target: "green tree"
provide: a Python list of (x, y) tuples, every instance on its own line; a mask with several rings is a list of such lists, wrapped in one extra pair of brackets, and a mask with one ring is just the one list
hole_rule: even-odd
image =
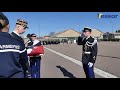
[(116, 33), (120, 33), (120, 30), (116, 30)]
[(120, 33), (120, 30), (118, 30), (118, 33)]

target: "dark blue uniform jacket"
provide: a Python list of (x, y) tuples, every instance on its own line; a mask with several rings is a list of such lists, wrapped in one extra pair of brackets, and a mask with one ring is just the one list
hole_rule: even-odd
[(17, 40), (12, 37), (11, 36), (9, 33), (4, 32), (0, 32), (0, 78), (24, 78), (24, 70), (28, 70), (27, 69), (26, 65), (25, 65), (28, 60), (27, 55), (27, 53), (24, 45), (22, 44)]

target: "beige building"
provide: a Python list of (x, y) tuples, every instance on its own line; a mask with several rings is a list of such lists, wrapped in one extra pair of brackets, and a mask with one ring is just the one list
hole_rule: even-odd
[[(60, 41), (60, 39), (64, 40), (67, 40), (68, 43), (76, 43), (76, 41), (80, 35), (80, 32), (78, 32), (72, 29), (68, 29), (70, 30), (66, 30), (62, 32), (57, 33), (50, 38), (59, 38)], [(65, 39), (62, 39), (63, 37)]]
[(101, 39), (103, 39), (103, 35), (104, 33), (97, 29), (92, 29), (92, 31), (91, 35), (96, 38)]
[(116, 39), (120, 39), (120, 33), (114, 33), (114, 38)]
[[(66, 38), (73, 39), (77, 39), (77, 36), (78, 38), (81, 34), (81, 33), (76, 31), (72, 29), (68, 29), (70, 30), (66, 30), (62, 32), (57, 33), (53, 36), (51, 37), (62, 38)], [(97, 29), (92, 29), (92, 31), (91, 35), (96, 38), (101, 39), (103, 39), (103, 35), (104, 33)]]
[(66, 30), (62, 32), (57, 33), (53, 36), (51, 37), (64, 38), (75, 38), (81, 35), (80, 34), (80, 33), (72, 29), (68, 29), (70, 30)]

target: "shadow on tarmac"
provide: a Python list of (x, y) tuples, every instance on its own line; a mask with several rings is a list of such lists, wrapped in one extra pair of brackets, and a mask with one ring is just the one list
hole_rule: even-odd
[(70, 78), (76, 78), (73, 74), (69, 72), (64, 68), (60, 66), (55, 66), (58, 68), (62, 71), (63, 75)]
[(120, 59), (120, 57), (116, 57), (108, 56), (100, 55), (96, 55), (102, 57), (106, 57), (113, 58)]

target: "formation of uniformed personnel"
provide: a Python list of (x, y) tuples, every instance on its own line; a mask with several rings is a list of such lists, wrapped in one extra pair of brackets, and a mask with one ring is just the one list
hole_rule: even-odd
[[(41, 64), (41, 55), (37, 55), (37, 56), (35, 55), (34, 56), (30, 56), (31, 78), (40, 78), (40, 66), (41, 66), (40, 64)], [(37, 39), (37, 35), (35, 34), (31, 34), (30, 37), (32, 39), (32, 41), (30, 40), (31, 42), (29, 42), (30, 44), (27, 45), (31, 45), (31, 47), (34, 47), (34, 46), (41, 46), (41, 42)], [(28, 48), (27, 53), (29, 54), (29, 53), (31, 53), (32, 50), (32, 48)], [(32, 42), (32, 43), (31, 42)], [(32, 45), (31, 44), (32, 44)], [(29, 46), (30, 47), (30, 46)]]
[[(28, 22), (22, 19), (18, 19), (16, 23), (15, 29), (11, 34), (11, 36), (23, 44), (25, 48), (24, 41), (21, 36), (21, 34), (25, 33), (25, 32), (28, 27)], [(27, 72), (29, 72), (27, 74), (31, 73), (30, 72), (29, 63), (27, 63), (27, 65), (29, 69)], [(26, 71), (25, 70), (25, 72), (26, 72)]]
[(79, 38), (78, 36), (78, 43), (76, 44), (81, 45), (83, 45), (83, 49), (82, 58), (83, 68), (86, 75), (86, 78), (95, 78), (94, 71), (94, 66), (96, 59), (97, 53), (98, 51), (97, 40), (91, 36), (91, 32), (93, 31), (89, 28), (84, 28), (83, 33)]
[(47, 39), (43, 41), (42, 40), (43, 45), (53, 45), (60, 44), (60, 40), (58, 39)]
[[(28, 69), (26, 65), (28, 59), (27, 57), (27, 53), (25, 48), (23, 44), (22, 44), (17, 40), (11, 36), (8, 32), (9, 32), (9, 21), (7, 17), (2, 13), (0, 13), (0, 78), (25, 78), (25, 74), (24, 70), (27, 71)], [(24, 67), (24, 68), (22, 67), (23, 65)]]

